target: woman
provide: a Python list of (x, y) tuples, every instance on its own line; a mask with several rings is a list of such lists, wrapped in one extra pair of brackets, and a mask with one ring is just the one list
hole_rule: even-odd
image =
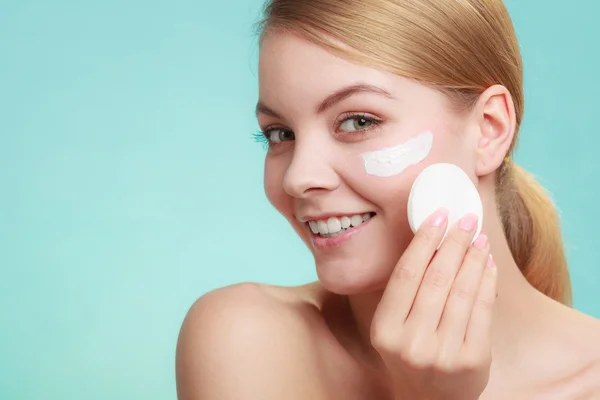
[[(314, 256), (319, 282), (291, 289), (246, 283), (207, 293), (192, 307), (182, 327), (177, 352), (177, 381), (179, 399), (585, 399), (600, 398), (600, 322), (570, 309), (570, 284), (556, 212), (540, 185), (510, 160), (523, 114), (522, 68), (519, 48), (507, 10), (500, 0), (272, 0), (267, 6), (261, 34), (257, 118), (269, 147), (265, 163), (265, 189), (270, 202), (292, 225)], [(416, 176), (427, 166), (440, 161), (459, 165), (475, 182), (484, 204), (483, 233), (475, 238), (476, 217), (468, 215), (451, 229), (437, 252), (448, 221), (446, 210), (438, 210), (414, 236), (407, 222), (407, 196)], [(427, 156), (391, 174), (377, 174), (365, 167), (363, 154), (414, 141), (428, 131), (434, 138)]]

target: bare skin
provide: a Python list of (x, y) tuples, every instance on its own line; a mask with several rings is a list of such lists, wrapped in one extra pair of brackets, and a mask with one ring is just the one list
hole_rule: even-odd
[[(431, 88), (370, 68), (351, 64), (298, 37), (280, 35), (267, 39), (261, 48), (259, 122), (270, 138), (282, 139), (270, 148), (265, 164), (265, 189), (270, 202), (290, 223), (314, 255), (319, 281), (305, 286), (286, 288), (249, 283), (218, 289), (197, 300), (182, 326), (177, 353), (177, 387), (180, 400), (219, 399), (462, 399), (600, 399), (600, 322), (543, 296), (526, 281), (511, 256), (496, 209), (494, 189), (495, 172), (501, 164), (515, 133), (514, 111), (509, 94), (501, 87), (492, 87), (483, 94), (474, 109), (465, 114), (453, 111), (443, 96)], [(455, 228), (434, 257), (436, 228), (430, 226), (413, 237), (406, 223), (406, 198), (411, 185), (421, 169), (434, 162), (451, 162), (461, 166), (475, 181), (483, 201), (485, 246), (476, 250), (468, 234)], [(359, 163), (349, 162), (362, 152), (404, 141), (425, 128), (434, 131), (436, 144), (424, 164), (409, 168), (399, 176), (383, 180), (366, 176)], [(335, 212), (341, 215), (375, 213), (368, 226), (344, 245), (334, 249), (315, 246), (306, 218)], [(362, 112), (381, 121), (368, 134), (357, 136), (346, 131), (349, 112)], [(357, 82), (385, 89), (386, 95), (362, 92), (351, 93), (322, 108), (324, 98)], [(460, 350), (449, 353), (429, 343), (463, 334), (468, 332)], [(449, 299), (466, 298), (464, 312), (454, 312), (463, 304)], [(494, 269), (487, 268), (487, 254), (493, 254)], [(407, 266), (418, 271), (407, 280)], [(444, 325), (444, 318), (454, 313), (456, 318)], [(463, 368), (468, 359), (472, 368)]]
[[(200, 299), (192, 308), (182, 329), (177, 358), (178, 394), (180, 399), (284, 398), (289, 399), (399, 399), (390, 384), (389, 373), (378, 354), (363, 337), (352, 304), (352, 298), (331, 293), (316, 282), (298, 287), (279, 287), (249, 283), (219, 289)], [(518, 315), (507, 316), (508, 327), (501, 327), (500, 309), (514, 307), (510, 298), (516, 294), (501, 277), (495, 309), (495, 337), (490, 381), (481, 399), (549, 400), (570, 399), (577, 400), (600, 399), (600, 353), (597, 342), (600, 332), (600, 324), (597, 320), (554, 302), (533, 289), (524, 285), (530, 300), (520, 304)]]

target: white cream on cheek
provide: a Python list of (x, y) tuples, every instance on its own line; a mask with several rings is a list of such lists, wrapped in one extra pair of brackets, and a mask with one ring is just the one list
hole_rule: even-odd
[(425, 159), (431, 150), (433, 142), (433, 135), (429, 130), (418, 135), (402, 144), (393, 147), (385, 148), (375, 151), (365, 153), (361, 154), (367, 174), (382, 177), (388, 177), (400, 174), (407, 168), (420, 162)]

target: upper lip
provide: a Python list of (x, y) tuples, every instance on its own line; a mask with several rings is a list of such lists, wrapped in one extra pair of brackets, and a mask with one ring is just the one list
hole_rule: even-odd
[(301, 215), (303, 216), (298, 215), (297, 218), (299, 221), (305, 223), (309, 221), (313, 221), (326, 220), (331, 217), (335, 217), (339, 218), (344, 216), (363, 215), (369, 213), (374, 213), (371, 211), (364, 211), (360, 212), (354, 212), (342, 213), (338, 212), (332, 213), (327, 213), (311, 215)]

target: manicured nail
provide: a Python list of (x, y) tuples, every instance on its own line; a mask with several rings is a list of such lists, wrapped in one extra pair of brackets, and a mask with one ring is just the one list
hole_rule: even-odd
[(437, 211), (430, 217), (429, 222), (429, 224), (435, 227), (439, 227), (443, 225), (446, 221), (448, 216), (448, 211), (445, 209), (441, 209)]
[(474, 230), (477, 225), (477, 216), (473, 214), (470, 214), (461, 219), (461, 220), (459, 224), (460, 229), (461, 229), (468, 232)]
[(479, 249), (483, 249), (486, 247), (488, 240), (487, 236), (485, 234), (481, 234), (475, 241), (473, 244), (475, 248)]
[(495, 263), (491, 254), (490, 253), (487, 263), (487, 267), (491, 268), (495, 268)]

